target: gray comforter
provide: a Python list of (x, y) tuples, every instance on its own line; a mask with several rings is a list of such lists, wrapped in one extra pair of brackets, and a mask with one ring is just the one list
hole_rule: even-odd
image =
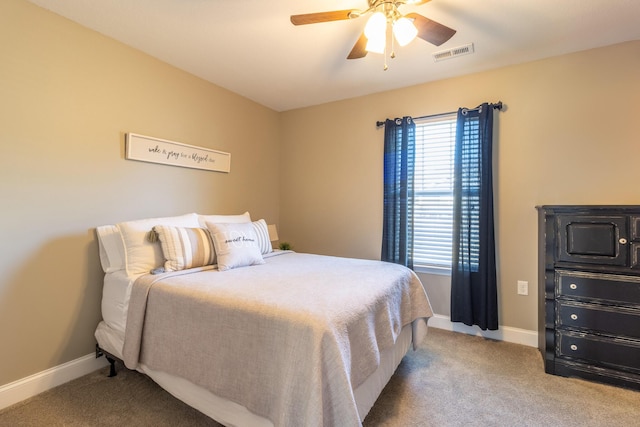
[(143, 275), (135, 282), (130, 299), (124, 347), (124, 363), (133, 370), (142, 362), (151, 368), (182, 377), (219, 395), (243, 405), (255, 413), (271, 420), (275, 426), (361, 426), (353, 392), (379, 365), (380, 351), (392, 346), (403, 326), (432, 317), (432, 310), (421, 283), (411, 270), (389, 263), (286, 252), (266, 259), (266, 264), (220, 272), (216, 270), (190, 270), (159, 275)]

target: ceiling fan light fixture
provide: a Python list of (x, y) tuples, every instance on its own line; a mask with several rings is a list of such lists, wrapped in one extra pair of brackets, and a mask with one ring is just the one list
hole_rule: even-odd
[(364, 30), (364, 34), (368, 39), (379, 38), (386, 33), (386, 27), (387, 23), (386, 16), (381, 12), (374, 12), (368, 20)]
[(374, 12), (368, 20), (364, 30), (364, 34), (367, 38), (367, 43), (365, 49), (366, 51), (374, 53), (384, 53), (386, 44), (387, 19), (384, 13), (380, 12)]
[(368, 52), (382, 54), (385, 52), (386, 44), (386, 40), (384, 37), (380, 38), (379, 36), (374, 38), (369, 38), (366, 45), (365, 50)]
[(365, 49), (366, 51), (374, 53), (384, 53), (386, 44), (387, 19), (384, 13), (380, 12), (374, 12), (368, 20), (364, 30), (364, 33), (367, 38), (367, 43)]
[(393, 27), (393, 33), (400, 46), (404, 46), (411, 42), (417, 35), (418, 31), (417, 29), (411, 20), (405, 17), (401, 17), (394, 22)]
[(363, 10), (353, 9), (291, 15), (290, 19), (293, 25), (302, 25), (353, 19), (370, 14), (363, 31), (359, 36), (348, 55), (347, 60), (356, 59), (365, 57), (368, 52), (376, 52), (385, 55), (385, 69), (386, 69), (387, 44), (391, 43), (390, 57), (395, 58), (395, 42), (400, 46), (404, 46), (411, 42), (414, 38), (418, 37), (438, 47), (448, 41), (457, 31), (414, 12), (403, 15), (398, 9), (405, 4), (421, 5), (429, 2), (431, 0), (368, 0), (368, 8)]

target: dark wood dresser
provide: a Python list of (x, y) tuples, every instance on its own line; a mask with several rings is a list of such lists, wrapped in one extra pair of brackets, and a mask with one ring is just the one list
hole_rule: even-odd
[(539, 298), (538, 339), (546, 373), (587, 379), (640, 390), (640, 206), (539, 206), (538, 210), (539, 220), (539, 253), (538, 292)]

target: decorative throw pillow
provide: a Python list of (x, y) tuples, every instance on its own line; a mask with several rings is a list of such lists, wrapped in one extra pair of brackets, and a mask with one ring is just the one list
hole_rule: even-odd
[(239, 267), (261, 264), (264, 264), (255, 229), (252, 223), (218, 224), (207, 222), (207, 226), (211, 234), (217, 256), (218, 271), (223, 271)]
[(161, 244), (162, 250), (165, 260), (164, 267), (166, 271), (174, 271), (214, 264), (214, 247), (208, 230), (203, 228), (189, 228), (170, 226), (155, 226), (153, 229), (157, 234)]
[(268, 228), (266, 223), (264, 219), (260, 219), (260, 220), (252, 222), (252, 224), (256, 233), (258, 245), (262, 254), (267, 254), (273, 251), (270, 239)]

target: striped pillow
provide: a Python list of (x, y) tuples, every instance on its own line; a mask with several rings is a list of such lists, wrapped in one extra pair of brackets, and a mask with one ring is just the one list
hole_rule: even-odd
[(252, 222), (257, 238), (258, 245), (262, 254), (267, 254), (272, 252), (272, 247), (269, 234), (267, 225), (264, 219), (260, 219), (260, 220)]
[(160, 240), (163, 254), (165, 259), (164, 267), (166, 271), (174, 271), (214, 264), (215, 253), (209, 230), (202, 228), (189, 228), (170, 226), (155, 226), (153, 229), (157, 234)]

